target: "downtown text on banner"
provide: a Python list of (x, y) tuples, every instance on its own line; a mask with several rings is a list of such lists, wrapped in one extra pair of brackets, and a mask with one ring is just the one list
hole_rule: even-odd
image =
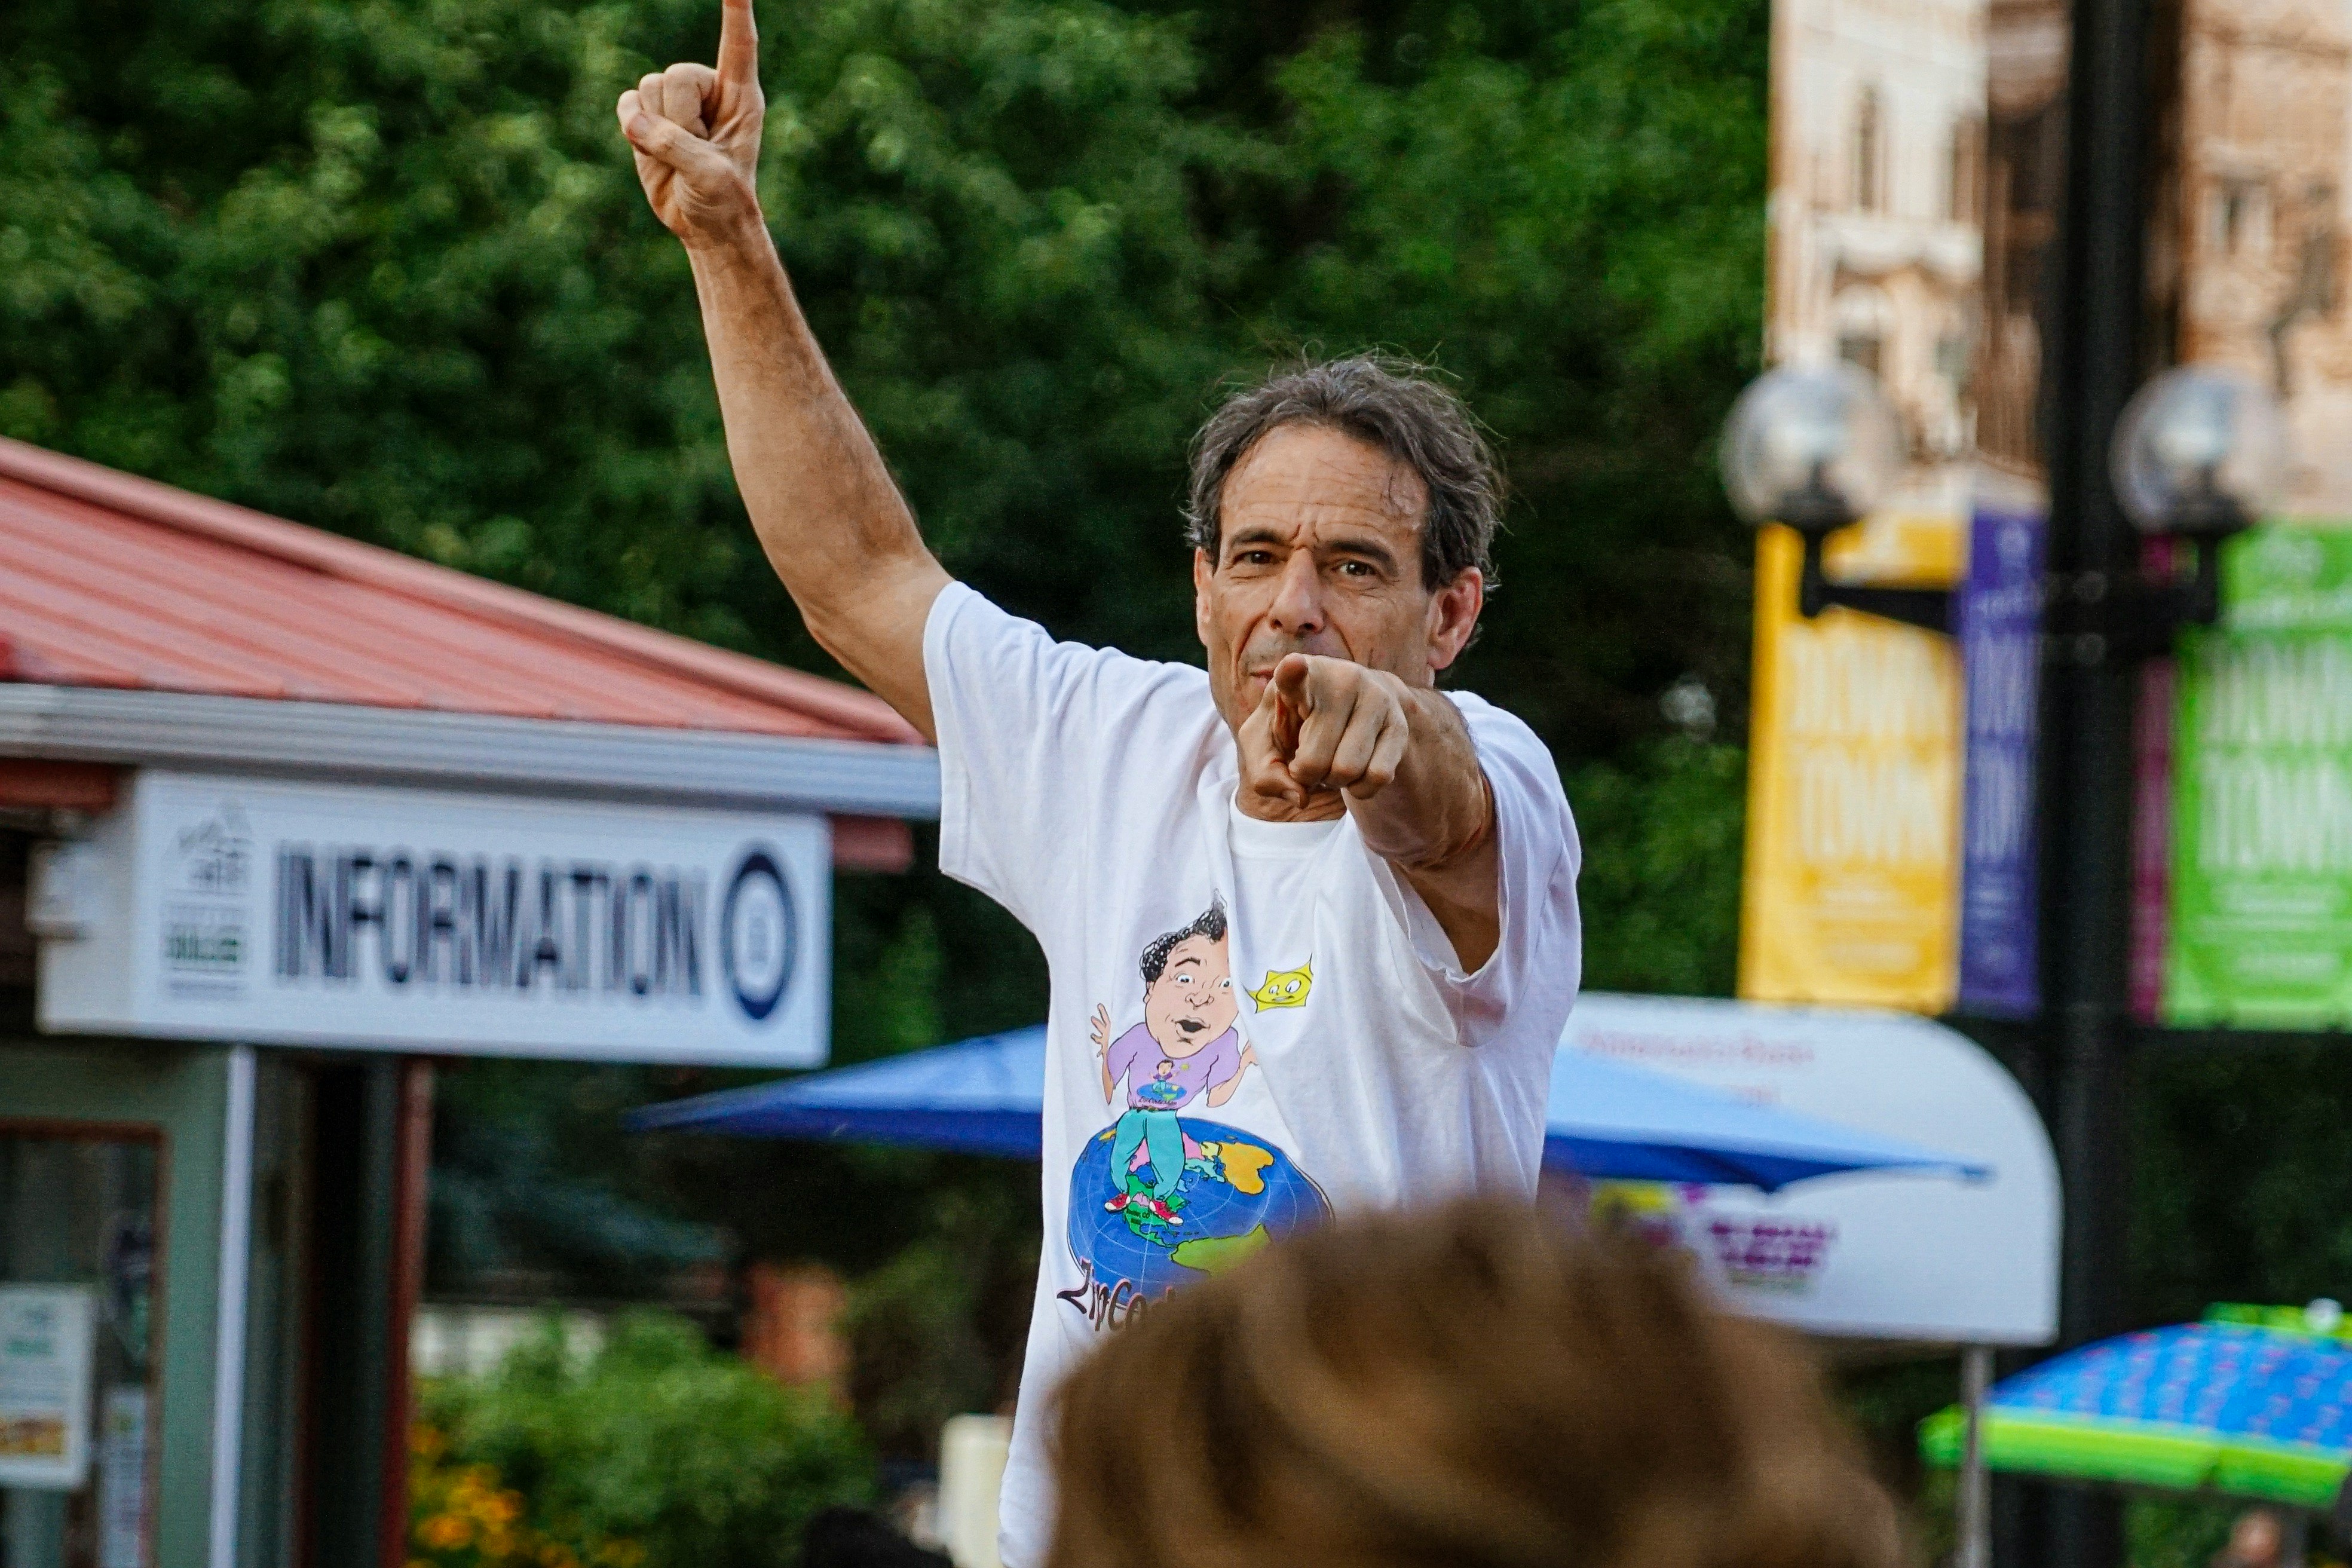
[[(1949, 637), (1836, 608), (1810, 622), (1796, 610), (1801, 544), (1791, 531), (1775, 526), (1759, 536), (1749, 803), (1738, 981), (1739, 995), (1755, 1000), (1855, 1004), (1938, 1013), (1950, 1007), (1956, 994), (1961, 710), (1958, 656)], [(1958, 530), (1948, 519), (1882, 514), (1852, 531), (1910, 569), (1872, 574), (1876, 580), (1949, 581), (1957, 564)]]
[(2175, 736), (2171, 901), (2162, 1016), (2176, 1026), (2352, 1026), (2352, 529), (2289, 524), (2268, 527), (2232, 542), (2224, 561), (2225, 623), (2185, 646)]

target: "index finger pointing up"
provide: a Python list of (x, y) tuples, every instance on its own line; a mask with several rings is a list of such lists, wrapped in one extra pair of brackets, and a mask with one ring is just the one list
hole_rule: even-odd
[(722, 27), (716, 68), (722, 82), (732, 84), (755, 84), (757, 79), (758, 43), (752, 0), (722, 0)]

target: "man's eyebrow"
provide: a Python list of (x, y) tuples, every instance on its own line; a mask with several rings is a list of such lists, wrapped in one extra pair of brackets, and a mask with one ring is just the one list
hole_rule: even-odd
[[(1358, 556), (1375, 562), (1387, 570), (1393, 572), (1399, 567), (1396, 553), (1375, 535), (1349, 533), (1333, 538), (1322, 547), (1326, 552)], [(1288, 544), (1289, 539), (1286, 531), (1262, 524), (1238, 530), (1228, 536), (1224, 545), (1227, 553), (1250, 546), (1268, 544)]]
[(1265, 544), (1284, 544), (1287, 542), (1287, 534), (1282, 531), (1268, 525), (1262, 524), (1237, 530), (1225, 538), (1225, 549), (1228, 552), (1246, 546)]

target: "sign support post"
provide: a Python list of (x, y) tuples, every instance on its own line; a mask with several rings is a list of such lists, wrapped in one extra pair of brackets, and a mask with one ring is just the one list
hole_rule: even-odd
[(1961, 1352), (1962, 1408), (1964, 1415), (1964, 1446), (1958, 1489), (1955, 1568), (1991, 1568), (1989, 1479), (1982, 1450), (1982, 1430), (1985, 1403), (1992, 1379), (1992, 1351), (1989, 1345), (1969, 1345)]
[(242, 1472), (248, 1285), (250, 1268), (257, 1062), (254, 1047), (240, 1043), (230, 1049), (223, 1158), (211, 1500), (207, 1562), (211, 1568), (236, 1568)]
[[(2125, 1310), (2129, 1151), (2126, 1131), (2131, 769), (2137, 664), (2095, 632), (2056, 640), (2045, 672), (2041, 807), (2045, 970), (2042, 1047), (2055, 1073), (2054, 1120), (2064, 1207), (2060, 1342), (2074, 1346), (2122, 1328)], [(2111, 434), (2139, 381), (2150, 31), (2145, 0), (2072, 0), (2067, 185), (2062, 227), (2052, 388), (2050, 566), (2076, 601), (2091, 605), (2137, 577), (2138, 542), (2109, 485), (2106, 458)], [(2028, 1558), (2061, 1568), (2116, 1568), (2124, 1555), (2121, 1504), (2113, 1499), (2063, 1489), (2045, 1497), (2047, 1541)]]

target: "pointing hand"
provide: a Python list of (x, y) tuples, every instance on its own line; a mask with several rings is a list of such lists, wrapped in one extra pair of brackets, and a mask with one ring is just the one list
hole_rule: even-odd
[(622, 132), (632, 146), (640, 180), (656, 214), (668, 229), (690, 245), (720, 239), (747, 216), (758, 216), (755, 176), (765, 105), (757, 73), (757, 38), (751, 0), (722, 0), (722, 25), (717, 68), (684, 62), (645, 76), (635, 89), (622, 94), (615, 108)]
[(1304, 807), (1309, 793), (1344, 790), (1358, 800), (1370, 800), (1393, 781), (1410, 739), (1405, 685), (1398, 677), (1343, 659), (1293, 653), (1277, 665), (1256, 711), (1244, 724), (1240, 738), (1244, 787)]

